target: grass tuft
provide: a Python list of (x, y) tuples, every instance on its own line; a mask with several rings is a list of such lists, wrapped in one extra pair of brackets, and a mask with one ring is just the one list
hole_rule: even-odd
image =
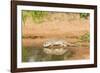
[(80, 41), (85, 42), (89, 42), (90, 40), (90, 34), (89, 33), (85, 33), (85, 34), (79, 37)]
[(89, 13), (80, 13), (80, 18), (82, 18), (87, 19), (89, 15)]
[(32, 17), (33, 21), (37, 23), (39, 23), (43, 22), (44, 17), (47, 16), (48, 12), (44, 11), (32, 11), (26, 10), (24, 11), (23, 9), (22, 14), (22, 20), (24, 24), (27, 18), (28, 17)]

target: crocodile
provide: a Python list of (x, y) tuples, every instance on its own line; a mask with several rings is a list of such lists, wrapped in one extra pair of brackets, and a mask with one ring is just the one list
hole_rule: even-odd
[(66, 48), (72, 46), (74, 46), (74, 45), (64, 40), (49, 40), (44, 43), (43, 44), (43, 48), (44, 46), (43, 51), (44, 53), (52, 55), (62, 55), (70, 50)]

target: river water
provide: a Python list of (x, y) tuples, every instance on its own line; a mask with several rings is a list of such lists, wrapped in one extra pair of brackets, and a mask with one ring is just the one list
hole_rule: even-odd
[(46, 61), (55, 61), (68, 60), (84, 59), (89, 59), (89, 48), (87, 47), (74, 47), (66, 48), (64, 49), (68, 49), (70, 50), (61, 55), (55, 55), (47, 54), (43, 51), (43, 47), (39, 48), (34, 48), (30, 47), (32, 48), (26, 47), (28, 48), (24, 47), (22, 51), (22, 59), (23, 57), (22, 62), (33, 62)]

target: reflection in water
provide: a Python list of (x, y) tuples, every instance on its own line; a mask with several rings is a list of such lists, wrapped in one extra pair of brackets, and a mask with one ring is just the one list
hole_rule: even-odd
[(89, 59), (89, 46), (85, 47), (81, 46), (81, 47), (76, 46), (78, 45), (74, 45), (70, 43), (66, 42), (63, 40), (59, 40), (53, 41), (55, 40), (51, 40), (46, 42), (42, 45), (44, 46), (40, 48), (36, 48), (32, 47), (31, 48), (27, 47), (28, 48), (24, 47), (23, 46), (22, 53), (22, 62), (32, 62), (47, 61), (51, 61), (66, 60), (70, 60), (74, 59), (72, 60), (79, 59)]
[(35, 48), (29, 48), (31, 49), (27, 48), (24, 48), (24, 52), (26, 49), (26, 54), (28, 54), (24, 56), (24, 60), (22, 61), (26, 61), (25, 60), (29, 62), (38, 61), (51, 61), (60, 60), (64, 60), (66, 55), (67, 58), (69, 55), (73, 55), (69, 53), (71, 53), (71, 51), (69, 51), (67, 47), (68, 47), (69, 43), (65, 42), (67, 41), (61, 40), (49, 40), (47, 41), (43, 44), (43, 47), (39, 49), (40, 48), (33, 49)]
[(43, 49), (41, 47), (40, 49), (38, 48), (34, 49), (30, 48), (25, 48), (23, 49), (27, 51), (27, 53), (24, 57), (23, 62), (32, 62), (45, 61), (53, 61), (62, 60), (66, 59), (67, 56), (67, 58), (72, 55), (72, 52), (68, 51), (70, 52), (66, 51), (66, 52), (62, 54), (61, 52), (58, 56), (58, 53), (57, 55), (53, 54), (49, 54), (45, 53)]
[(62, 55), (68, 51), (68, 49), (62, 48), (43, 48), (43, 52), (50, 55)]

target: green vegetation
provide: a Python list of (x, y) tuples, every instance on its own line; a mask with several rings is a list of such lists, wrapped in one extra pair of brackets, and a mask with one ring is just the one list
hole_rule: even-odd
[(22, 50), (22, 61), (26, 62), (27, 61), (27, 57), (28, 53), (27, 49), (23, 47)]
[(80, 18), (85, 18), (86, 20), (89, 15), (89, 13), (80, 13)]
[[(40, 23), (44, 21), (44, 16), (45, 18), (48, 14), (48, 12), (46, 11), (40, 11), (28, 10), (23, 10), (22, 13), (22, 21), (24, 24), (27, 18), (28, 17), (32, 17), (32, 20), (36, 23)], [(89, 13), (80, 13), (80, 18), (85, 18), (86, 20), (89, 15)]]
[(32, 17), (33, 21), (37, 23), (38, 23), (42, 22), (44, 17), (49, 13), (45, 11), (28, 11), (30, 10), (24, 11), (23, 9), (22, 14), (22, 19), (24, 24), (27, 18), (28, 17)]
[(84, 42), (82, 41), (89, 42), (90, 40), (90, 34), (89, 33), (85, 33), (85, 34), (79, 37), (80, 41), (81, 41)]

